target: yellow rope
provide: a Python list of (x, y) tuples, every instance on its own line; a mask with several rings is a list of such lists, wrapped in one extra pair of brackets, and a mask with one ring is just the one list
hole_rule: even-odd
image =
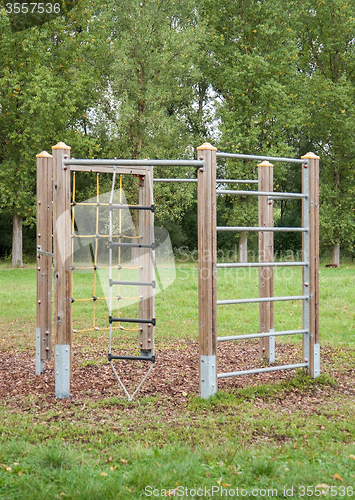
[[(72, 251), (71, 260), (72, 268), (78, 270), (94, 269), (93, 292), (93, 297), (78, 299), (72, 299), (76, 302), (93, 302), (93, 320), (91, 328), (81, 329), (77, 330), (73, 328), (73, 332), (80, 333), (94, 331), (110, 331), (109, 327), (101, 328), (96, 325), (96, 301), (107, 301), (106, 297), (96, 297), (97, 279), (97, 271), (100, 267), (97, 265), (98, 251), (98, 238), (96, 237), (99, 233), (99, 206), (109, 206), (109, 203), (99, 203), (100, 190), (99, 177), (99, 173), (96, 174), (96, 203), (76, 203), (76, 173), (73, 171), (73, 178), (72, 210), (72, 238), (95, 238), (93, 261), (92, 265), (88, 266), (74, 266), (74, 251)], [(75, 235), (75, 205), (90, 206), (96, 206), (96, 235)], [(122, 238), (133, 239), (139, 239), (141, 236), (130, 236), (121, 234), (122, 228), (122, 211), (119, 211), (119, 234), (112, 236), (122, 241)], [(129, 269), (133, 270), (142, 268), (140, 266), (121, 266), (121, 249), (119, 246), (118, 251), (117, 276), (119, 281), (120, 269)], [(133, 300), (140, 299), (142, 296), (135, 296), (133, 297), (116, 297), (117, 301), (117, 315), (119, 318), (119, 300)], [(124, 328), (119, 322), (117, 327), (112, 327), (112, 330), (140, 331), (140, 328)], [(122, 185), (122, 173), (120, 176), (120, 192), (119, 201), (122, 205), (123, 192)], [(71, 285), (73, 291), (73, 273), (71, 273)], [(101, 238), (109, 238), (109, 235), (100, 235)], [(120, 286), (117, 284), (117, 295), (119, 295)], [(109, 267), (104, 266), (99, 269), (109, 269)]]
[[(72, 238), (97, 238), (97, 235), (98, 233), (90, 235), (83, 235), (71, 234)], [(114, 238), (123, 238), (134, 239), (138, 239), (141, 237), (139, 236), (131, 236), (119, 234), (111, 236)], [(109, 235), (99, 235), (100, 238), (109, 238)]]

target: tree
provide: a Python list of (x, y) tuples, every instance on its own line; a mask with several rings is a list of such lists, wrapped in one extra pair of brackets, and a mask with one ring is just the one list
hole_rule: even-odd
[[(105, 43), (97, 47), (95, 58), (99, 57), (102, 65), (102, 73), (106, 75), (106, 84), (99, 96), (98, 105), (93, 114), (96, 122), (91, 132), (110, 138), (110, 156), (122, 158), (190, 158), (195, 156), (195, 147), (200, 144), (206, 131), (204, 124), (204, 105), (208, 86), (200, 71), (199, 45), (203, 37), (203, 24), (199, 22), (195, 3), (190, 0), (179, 2), (175, 0), (127, 0), (123, 9), (120, 1), (112, 0), (100, 5), (92, 22), (93, 27), (105, 21), (106, 29)], [(157, 216), (161, 221), (179, 218), (192, 201), (194, 191), (192, 185), (155, 185), (155, 196), (157, 203)], [(196, 176), (192, 169), (172, 169), (168, 171), (156, 168), (156, 177)]]
[(12, 266), (22, 265), (22, 224), (34, 224), (35, 220), (36, 164), (35, 155), (46, 147), (50, 152), (50, 147), (59, 140), (66, 140), (72, 145), (86, 142), (81, 120), (85, 112), (93, 101), (92, 75), (86, 66), (80, 53), (80, 46), (86, 33), (82, 34), (76, 30), (77, 22), (74, 17), (68, 20), (59, 19), (55, 22), (16, 33), (11, 33), (7, 17), (3, 9), (0, 13), (0, 200), (0, 208), (12, 213), (13, 223)]
[[(289, 13), (285, 2), (269, 2), (254, 0), (247, 2), (243, 0), (228, 0), (221, 3), (214, 0), (207, 0), (204, 4), (204, 15), (208, 21), (208, 36), (206, 44), (209, 48), (212, 57), (207, 73), (219, 97), (218, 115), (220, 119), (221, 138), (219, 147), (230, 152), (276, 156), (281, 155), (285, 156), (295, 154), (288, 139), (301, 123), (302, 113), (297, 100), (297, 75), (295, 62), (298, 54), (297, 39), (295, 32), (289, 21)], [(251, 197), (233, 197), (234, 201), (231, 208), (230, 218), (234, 225), (254, 225), (256, 218), (255, 206), (251, 211)], [(234, 177), (252, 179), (256, 177), (256, 165), (249, 162), (233, 162), (227, 161), (222, 172), (230, 178)], [(275, 168), (275, 177), (279, 184), (285, 178), (286, 166)], [(247, 242), (246, 233), (240, 235), (240, 247), (245, 256)]]
[(340, 247), (351, 251), (354, 245), (355, 223), (355, 207), (354, 203), (355, 187), (355, 146), (354, 139), (355, 117), (355, 61), (354, 38), (355, 21), (354, 12), (355, 3), (342, 0), (330, 0), (326, 3), (320, 0), (309, 0), (297, 5), (301, 49), (300, 70), (307, 78), (304, 91), (305, 103), (309, 110), (310, 116), (304, 127), (304, 139), (309, 142), (321, 158), (320, 207), (320, 227), (323, 242), (332, 246), (333, 256), (333, 264), (339, 266)]

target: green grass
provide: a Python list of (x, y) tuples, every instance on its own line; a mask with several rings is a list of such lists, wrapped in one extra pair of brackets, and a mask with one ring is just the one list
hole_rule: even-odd
[[(269, 498), (264, 491), (256, 493), (256, 488), (277, 490), (277, 498), (290, 498), (293, 487), (293, 498), (317, 498), (315, 487), (321, 484), (326, 498), (353, 498), (351, 487), (355, 487), (355, 432), (353, 379), (355, 344), (355, 265), (345, 264), (339, 269), (320, 268), (320, 328), (321, 344), (335, 349), (329, 364), (336, 376), (326, 373), (312, 381), (300, 371), (286, 381), (275, 384), (259, 385), (219, 393), (206, 401), (190, 395), (175, 401), (159, 394), (149, 398), (139, 397), (131, 403), (117, 397), (92, 401), (87, 394), (75, 402), (44, 397), (5, 397), (0, 400), (0, 500), (32, 499), (78, 499), (92, 500), (144, 498), (156, 488), (154, 498), (164, 497), (164, 489), (174, 491), (181, 498), (201, 498), (194, 489), (230, 488), (248, 491), (249, 498)], [(36, 268), (13, 269), (0, 264), (0, 351), (33, 351), (36, 302)], [(178, 264), (176, 282), (156, 298), (157, 329), (155, 338), (162, 349), (181, 339), (196, 340), (198, 328), (197, 301), (197, 268), (192, 264)], [(218, 312), (219, 332), (225, 334), (240, 332), (250, 333), (258, 331), (258, 307), (221, 307)], [(257, 272), (219, 272), (218, 298), (257, 297)], [(278, 330), (301, 327), (301, 303), (278, 303), (275, 313), (275, 324)], [(275, 274), (275, 295), (300, 294), (300, 270), (294, 269), (292, 274)], [(92, 303), (76, 303), (73, 317), (81, 329), (91, 326)], [(74, 277), (81, 297), (92, 295), (92, 275)], [(106, 343), (105, 332), (74, 334), (74, 342), (83, 343), (93, 338)], [(124, 336), (126, 347), (135, 346), (135, 331)], [(103, 303), (98, 310), (98, 320), (105, 324), (107, 313)], [(308, 494), (303, 495), (300, 486), (308, 487)], [(297, 335), (291, 342), (301, 342)], [(85, 349), (90, 353), (90, 341)]]

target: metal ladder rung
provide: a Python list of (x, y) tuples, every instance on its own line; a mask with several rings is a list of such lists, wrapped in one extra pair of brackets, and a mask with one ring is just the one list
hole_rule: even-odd
[(129, 360), (146, 361), (150, 361), (154, 364), (156, 359), (154, 355), (145, 357), (143, 356), (117, 355), (113, 355), (110, 353), (108, 353), (108, 360), (110, 361), (114, 359), (117, 360)]
[(114, 322), (122, 322), (135, 323), (150, 324), (154, 326), (156, 325), (156, 318), (148, 319), (142, 319), (136, 318), (138, 319), (130, 318), (120, 318), (109, 316), (109, 323), (111, 324)]

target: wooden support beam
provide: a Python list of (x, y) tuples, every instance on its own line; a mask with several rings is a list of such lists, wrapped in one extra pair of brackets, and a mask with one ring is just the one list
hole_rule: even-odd
[[(43, 370), (43, 360), (52, 358), (52, 256), (37, 253), (37, 304), (36, 327), (36, 368), (36, 374), (40, 374)], [(43, 150), (40, 154), (36, 155), (37, 169), (37, 249), (52, 254), (52, 155)]]
[[(70, 169), (62, 164), (63, 158), (69, 158), (71, 148), (64, 143), (60, 142), (52, 148), (53, 158), (53, 244), (54, 266), (54, 343), (56, 347), (56, 357), (64, 359), (63, 366), (66, 371), (65, 377), (69, 369), (69, 380), (70, 378), (70, 361), (68, 368), (65, 355), (61, 353), (68, 352), (61, 348), (57, 350), (57, 346), (69, 346), (69, 360), (71, 349), (72, 315), (71, 299), (72, 295), (71, 284), (71, 201), (70, 178)], [(60, 391), (55, 390), (57, 397), (68, 397), (67, 384), (64, 384), (65, 390), (61, 390), (63, 386), (62, 380), (59, 381)], [(58, 360), (55, 358), (56, 366)]]
[(200, 365), (200, 392), (202, 398), (207, 398), (217, 391), (216, 347), (217, 343), (217, 292), (216, 279), (217, 247), (216, 214), (216, 148), (208, 143), (197, 148), (198, 159), (203, 159), (205, 163), (204, 168), (199, 168), (198, 173), (198, 271), (199, 309), (199, 343)]
[[(139, 177), (139, 204), (145, 206), (151, 206), (153, 203), (153, 167), (145, 167), (145, 174)], [(154, 213), (149, 210), (139, 210), (139, 235), (142, 237), (139, 241), (144, 244), (150, 244), (154, 243)], [(155, 289), (149, 286), (139, 286), (139, 293), (142, 298), (139, 303), (139, 317), (142, 319), (152, 319), (154, 315), (154, 299)], [(140, 251), (140, 257), (139, 262), (142, 267), (139, 273), (139, 280), (143, 282), (150, 282), (154, 281), (154, 249), (141, 248)], [(138, 338), (141, 355), (150, 357), (154, 343), (154, 329), (153, 325), (143, 323), (139, 325), (141, 329)]]
[[(273, 232), (259, 232), (259, 262), (274, 262), (274, 236)], [(274, 302), (264, 302), (259, 304), (259, 333), (267, 333), (274, 328)], [(273, 267), (259, 267), (259, 297), (265, 298), (268, 297), (273, 297), (274, 292), (273, 279)], [(273, 165), (267, 161), (258, 164), (258, 191), (273, 192)], [(259, 227), (273, 227), (273, 200), (268, 201), (268, 196), (259, 196)], [(270, 362), (270, 345), (269, 338), (260, 338), (259, 345), (259, 350), (260, 356), (267, 358)]]
[[(309, 336), (304, 335), (303, 352), (305, 358), (309, 360), (309, 367), (308, 372), (311, 377), (316, 377), (320, 375), (319, 362), (319, 157), (310, 152), (300, 158), (308, 160), (308, 165), (303, 166), (304, 171), (308, 171), (309, 196), (308, 209), (308, 215), (303, 212), (303, 225), (308, 218), (309, 226), (309, 230), (308, 234), (309, 242), (309, 269), (308, 274), (309, 282), (306, 281), (304, 271), (303, 285), (304, 293), (309, 295), (309, 304), (304, 304), (303, 317), (303, 321), (304, 325), (309, 325)], [(305, 237), (303, 237), (303, 254), (305, 254)], [(306, 183), (304, 179), (303, 185)], [(307, 319), (306, 315), (309, 315)]]

